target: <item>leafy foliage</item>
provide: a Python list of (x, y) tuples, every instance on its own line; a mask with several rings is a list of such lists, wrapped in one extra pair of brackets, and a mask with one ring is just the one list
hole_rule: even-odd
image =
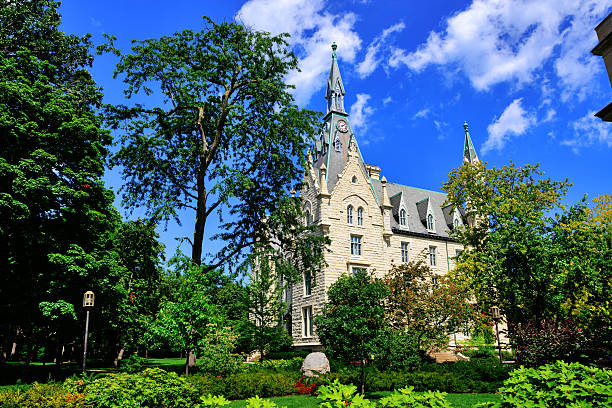
[(130, 374), (124, 373), (112, 374), (94, 381), (87, 385), (85, 392), (87, 401), (91, 402), (94, 406), (102, 408), (122, 408), (157, 407), (178, 408), (195, 407), (200, 400), (198, 391), (186, 381), (184, 377), (180, 377), (175, 373), (169, 373), (156, 367), (137, 374)]
[[(306, 147), (316, 132), (316, 113), (297, 108), (284, 80), (287, 73), (297, 67), (297, 59), (289, 49), (285, 35), (275, 36), (250, 30), (235, 23), (216, 24), (205, 17), (206, 28), (199, 32), (185, 30), (170, 36), (133, 42), (132, 53), (121, 56), (114, 75), (123, 77), (126, 98), (137, 98), (145, 103), (131, 106), (116, 106), (109, 111), (109, 119), (112, 126), (120, 129), (122, 146), (113, 161), (121, 166), (126, 183), (123, 189), (125, 205), (131, 208), (143, 206), (154, 220), (179, 220), (179, 212), (185, 209), (194, 210), (196, 217), (191, 258), (198, 266), (202, 261), (204, 231), (207, 220), (215, 211), (221, 216), (220, 232), (212, 238), (224, 241), (219, 252), (206, 254), (205, 272), (226, 264), (239, 265), (250, 248), (262, 235), (262, 212), (274, 213), (302, 172)], [(159, 93), (165, 99), (163, 104), (151, 103), (153, 93)]]
[(385, 319), (384, 300), (389, 293), (383, 282), (369, 274), (364, 270), (360, 270), (349, 276), (343, 275), (327, 290), (328, 301), (324, 306), (321, 314), (315, 317), (314, 322), (317, 328), (317, 333), (322, 344), (331, 356), (347, 362), (356, 360), (361, 362), (361, 393), (365, 392), (365, 360), (379, 351), (380, 337), (384, 334), (386, 325)]
[(436, 276), (438, 282), (434, 283), (434, 275), (431, 270), (422, 259), (393, 267), (384, 278), (384, 282), (391, 293), (386, 302), (388, 318), (392, 328), (408, 335), (413, 334), (418, 349), (428, 351), (437, 347), (445, 347), (448, 343), (448, 336), (468, 324), (472, 326), (482, 324), (484, 319), (473, 302), (473, 295), (467, 282), (453, 275)]
[(543, 366), (537, 369), (521, 367), (513, 371), (508, 379), (500, 390), (503, 401), (499, 404), (492, 404), (488, 406), (505, 408), (518, 407), (537, 407), (544, 406), (553, 408), (558, 407), (609, 407), (612, 399), (612, 373), (608, 370), (590, 367), (575, 363), (569, 364), (561, 361), (552, 364)]
[(318, 399), (322, 400), (319, 405), (323, 408), (342, 408), (346, 407), (365, 408), (372, 408), (376, 405), (360, 394), (357, 394), (357, 387), (353, 385), (346, 385), (340, 384), (337, 380), (332, 383), (319, 388)]
[(41, 384), (35, 383), (24, 391), (0, 391), (0, 408), (7, 408), (35, 407), (40, 408), (83, 408), (88, 406), (83, 393), (72, 392), (64, 388), (61, 384), (53, 383)]
[(380, 406), (384, 408), (402, 408), (406, 407), (423, 408), (450, 408), (451, 406), (445, 399), (446, 394), (436, 391), (429, 391), (419, 395), (413, 392), (413, 387), (407, 387), (394, 391), (391, 395), (380, 400)]

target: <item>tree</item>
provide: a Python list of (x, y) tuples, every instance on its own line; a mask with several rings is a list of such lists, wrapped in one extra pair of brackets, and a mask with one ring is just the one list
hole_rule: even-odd
[[(216, 24), (206, 17), (207, 28), (199, 32), (187, 30), (157, 39), (134, 41), (131, 54), (122, 55), (114, 75), (123, 75), (126, 97), (145, 101), (146, 105), (118, 106), (110, 110), (109, 118), (113, 127), (120, 128), (122, 146), (112, 161), (122, 167), (124, 179), (124, 204), (131, 208), (145, 206), (153, 220), (179, 220), (180, 211), (186, 209), (195, 213), (191, 260), (208, 272), (226, 264), (236, 265), (257, 241), (263, 213), (273, 213), (301, 174), (304, 163), (304, 151), (315, 135), (317, 120), (316, 113), (297, 108), (289, 91), (291, 87), (283, 82), (288, 72), (297, 68), (297, 58), (289, 50), (285, 35), (273, 36), (266, 33), (256, 32), (234, 23)], [(220, 232), (211, 237), (225, 242), (222, 248), (202, 262), (204, 233), (207, 220), (216, 211), (221, 218)], [(160, 105), (154, 102), (160, 99), (146, 98), (156, 91), (165, 99)]]
[(460, 273), (465, 273), (471, 280), (484, 311), (496, 303), (510, 322), (523, 322), (533, 318), (540, 321), (554, 310), (555, 294), (550, 288), (552, 271), (550, 267), (554, 244), (549, 233), (550, 224), (546, 214), (560, 207), (560, 201), (570, 184), (567, 180), (558, 182), (542, 176), (538, 166), (526, 165), (520, 168), (513, 165), (488, 169), (482, 164), (466, 165), (452, 171), (443, 187), (448, 194), (448, 202), (456, 208), (465, 208), (468, 220), (474, 220), (472, 224), (452, 231), (453, 236), (466, 247), (457, 268)]
[(35, 348), (43, 346), (61, 361), (63, 346), (81, 337), (81, 326), (74, 321), (82, 312), (75, 312), (84, 291), (89, 289), (98, 290), (101, 278), (115, 268), (115, 257), (112, 246), (107, 245), (119, 221), (119, 215), (112, 206), (113, 193), (105, 187), (101, 178), (107, 153), (106, 146), (112, 141), (109, 132), (103, 129), (96, 113), (103, 96), (87, 69), (92, 63), (92, 44), (88, 35), (81, 37), (64, 34), (60, 29), (59, 1), (1, 0), (0, 5), (0, 161), (0, 331), (3, 348), (14, 350), (18, 344), (23, 346), (28, 359)]
[(189, 369), (195, 365), (195, 357), (198, 351), (202, 347), (210, 326), (223, 327), (225, 322), (219, 309), (214, 303), (214, 293), (221, 278), (221, 274), (217, 271), (206, 274), (202, 274), (202, 268), (192, 264), (186, 257), (179, 254), (169, 261), (175, 271), (174, 276), (170, 275), (166, 277), (170, 282), (172, 289), (168, 292), (169, 296), (161, 300), (159, 310), (146, 335), (147, 343), (154, 348), (163, 345), (168, 347), (174, 351), (181, 351), (186, 353), (185, 373), (189, 375)]
[(258, 350), (262, 359), (265, 357), (265, 352), (273, 348), (286, 347), (291, 346), (291, 339), (282, 324), (288, 305), (283, 298), (283, 293), (302, 279), (305, 274), (310, 274), (313, 279), (324, 264), (323, 252), (330, 241), (328, 237), (321, 235), (316, 225), (305, 225), (301, 209), (302, 205), (300, 197), (288, 197), (281, 201), (274, 212), (264, 217), (261, 231), (249, 257), (252, 267), (246, 307), (249, 318), (246, 328), (252, 340), (253, 349)]
[(385, 334), (386, 327), (384, 301), (389, 292), (382, 281), (373, 277), (364, 270), (359, 270), (349, 276), (343, 275), (327, 290), (328, 301), (324, 306), (321, 314), (315, 317), (314, 321), (320, 341), (330, 355), (348, 362), (357, 360), (361, 362), (361, 394), (365, 393), (365, 361), (372, 354), (377, 354), (380, 337)]
[(433, 273), (422, 259), (393, 267), (384, 278), (384, 282), (390, 292), (386, 305), (387, 309), (387, 317), (393, 329), (405, 333), (414, 334), (419, 349), (426, 352), (447, 346), (449, 336), (467, 325), (472, 328), (481, 326), (484, 322), (483, 317), (478, 310), (467, 282), (452, 274), (434, 277)]

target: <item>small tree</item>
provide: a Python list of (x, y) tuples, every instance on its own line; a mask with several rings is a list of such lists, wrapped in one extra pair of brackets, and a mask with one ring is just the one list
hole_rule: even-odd
[(321, 315), (315, 317), (314, 321), (320, 341), (330, 355), (348, 362), (357, 360), (361, 362), (361, 394), (365, 393), (365, 382), (366, 378), (365, 367), (366, 359), (372, 354), (376, 354), (386, 327), (385, 317), (384, 300), (388, 295), (389, 291), (381, 280), (373, 277), (364, 270), (359, 270), (349, 276), (343, 275), (328, 289), (328, 302), (324, 305)]
[(390, 293), (387, 303), (387, 315), (392, 328), (401, 332), (414, 333), (420, 350), (427, 351), (448, 345), (448, 336), (468, 324), (473, 326), (481, 323), (483, 318), (473, 301), (472, 294), (466, 282), (452, 275), (435, 276), (422, 259), (393, 267), (385, 277), (384, 281)]

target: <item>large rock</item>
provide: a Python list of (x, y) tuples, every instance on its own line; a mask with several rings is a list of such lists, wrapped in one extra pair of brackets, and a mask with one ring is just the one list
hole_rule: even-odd
[(325, 354), (321, 352), (314, 352), (307, 355), (304, 361), (301, 369), (305, 377), (316, 377), (320, 374), (324, 374), (330, 372), (330, 365), (328, 360)]

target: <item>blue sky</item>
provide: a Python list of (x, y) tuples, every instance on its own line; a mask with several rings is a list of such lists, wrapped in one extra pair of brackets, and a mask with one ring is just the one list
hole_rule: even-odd
[[(389, 181), (438, 191), (450, 170), (461, 163), (464, 119), (468, 122), (479, 157), (491, 165), (539, 163), (546, 175), (558, 180), (568, 178), (574, 184), (564, 202), (575, 203), (586, 193), (590, 198), (612, 191), (612, 126), (592, 116), (612, 100), (612, 91), (601, 57), (592, 56), (589, 51), (598, 43), (594, 28), (612, 9), (612, 0), (546, 0), (524, 1), (480, 0), (469, 2), (434, 0), (426, 2), (396, 1), (253, 0), (247, 1), (123, 1), (85, 2), (72, 0), (62, 3), (63, 31), (77, 34), (92, 33), (94, 41), (101, 42), (103, 32), (118, 36), (117, 46), (127, 52), (131, 40), (158, 37), (188, 28), (201, 29), (203, 14), (219, 21), (237, 20), (251, 27), (275, 33), (290, 32), (292, 46), (299, 58), (302, 71), (290, 74), (287, 81), (296, 84), (295, 97), (301, 106), (320, 111), (325, 110), (324, 87), (331, 61), (330, 44), (335, 41), (346, 92), (345, 101), (365, 162), (379, 166)], [(92, 73), (105, 92), (105, 103), (124, 103), (119, 81), (112, 78), (115, 56), (97, 57)], [(185, 212), (182, 226), (171, 224), (159, 231), (170, 255), (176, 247), (175, 237), (191, 235), (194, 215)], [(122, 183), (118, 171), (109, 171), (105, 179), (116, 192)], [(207, 225), (207, 237), (215, 233), (216, 224)]]

